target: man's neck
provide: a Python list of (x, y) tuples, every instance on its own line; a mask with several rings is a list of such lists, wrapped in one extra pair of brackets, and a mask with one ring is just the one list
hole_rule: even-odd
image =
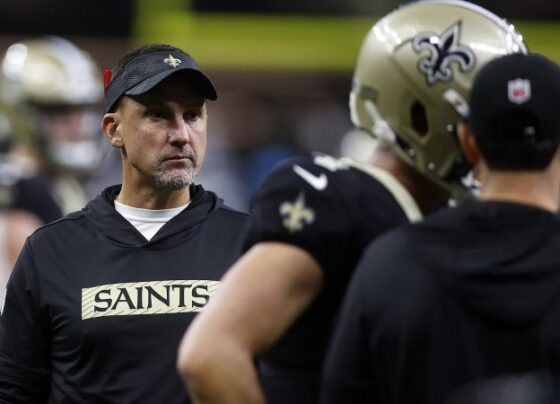
[(480, 200), (487, 201), (501, 201), (517, 203), (536, 207), (553, 212), (558, 212), (560, 188), (552, 176), (543, 175), (543, 172), (521, 172), (493, 171), (485, 174), (482, 179), (482, 185), (480, 195)]
[(123, 183), (121, 190), (116, 199), (119, 202), (125, 205), (138, 208), (155, 210), (177, 208), (185, 205), (191, 201), (189, 186), (179, 190), (168, 190), (164, 191), (155, 189), (150, 187), (144, 187), (139, 189)]
[(369, 160), (370, 165), (383, 169), (392, 174), (409, 192), (415, 200), (423, 214), (427, 214), (444, 205), (446, 205), (449, 198), (448, 192), (425, 177), (405, 162), (386, 146), (378, 145)]

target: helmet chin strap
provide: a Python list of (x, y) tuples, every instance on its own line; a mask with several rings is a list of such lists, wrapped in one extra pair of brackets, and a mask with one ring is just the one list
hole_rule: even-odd
[[(396, 135), (385, 120), (382, 117), (374, 103), (370, 99), (365, 99), (363, 104), (366, 112), (373, 124), (371, 128), (371, 131), (375, 138), (382, 141), (390, 143), (396, 143)], [(358, 96), (353, 90), (350, 94), (350, 102), (349, 104), (352, 122), (357, 126), (360, 126), (358, 116), (356, 99)]]
[(364, 107), (368, 115), (372, 121), (373, 125), (371, 129), (374, 136), (383, 141), (392, 143), (396, 143), (396, 136), (394, 132), (386, 121), (382, 117), (374, 103), (370, 100), (365, 99), (364, 102)]
[(455, 110), (462, 118), (468, 117), (469, 109), (467, 101), (454, 89), (450, 88), (444, 92), (443, 97)]
[(473, 170), (470, 170), (465, 176), (461, 178), (461, 183), (473, 196), (478, 198), (480, 194), (481, 186), (481, 185), (480, 181), (476, 178)]
[[(455, 89), (449, 89), (444, 93), (443, 97), (457, 112), (462, 118), (467, 118), (469, 114), (469, 107), (467, 102)], [(473, 168), (470, 168), (468, 172), (458, 180), (459, 182), (470, 195), (476, 198), (480, 195), (481, 182), (476, 177)]]
[(100, 147), (101, 141), (92, 139), (92, 140), (77, 142), (66, 142), (57, 144), (57, 146), (49, 150), (49, 158), (58, 166), (64, 170), (76, 174), (84, 174), (92, 172), (99, 164), (101, 160), (102, 154)]

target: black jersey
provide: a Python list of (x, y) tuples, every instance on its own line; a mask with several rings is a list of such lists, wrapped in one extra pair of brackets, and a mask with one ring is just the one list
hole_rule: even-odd
[(33, 177), (20, 179), (12, 188), (13, 200), (9, 207), (16, 209), (21, 209), (35, 214), (44, 224), (49, 223), (62, 217), (62, 212), (60, 207), (52, 194), (50, 185), (47, 177), (38, 175)]
[(391, 175), (382, 170), (363, 166), (349, 159), (338, 159), (325, 155), (318, 155), (313, 157), (302, 157), (289, 160), (277, 167), (267, 178), (252, 204), (253, 219), (246, 247), (262, 241), (278, 241), (291, 244), (303, 249), (315, 258), (324, 272), (325, 280), (323, 288), (318, 297), (275, 346), (258, 360), (264, 389), (269, 403), (312, 403), (317, 401), (321, 367), (338, 308), (350, 276), (363, 250), (371, 240), (390, 229), (420, 217), (419, 211), (411, 196)]
[(120, 187), (111, 187), (80, 211), (41, 228), (28, 239), (8, 283), (6, 300), (0, 323), (0, 402), (19, 403), (187, 403), (186, 391), (176, 371), (176, 356), (179, 343), (190, 321), (208, 302), (219, 287), (219, 279), (236, 258), (241, 233), (248, 221), (248, 216), (224, 207), (214, 194), (194, 185), (191, 189), (192, 200), (187, 208), (169, 221), (149, 242), (123, 217), (114, 209), (113, 199)]
[(368, 247), (348, 290), (340, 320), (326, 364), (322, 402), (337, 404), (379, 403), (383, 404), (414, 403), (423, 404), (446, 403), (450, 396), (471, 383), (482, 383), (503, 377), (557, 369), (560, 361), (560, 219), (552, 213), (532, 207), (502, 202), (473, 203), (443, 211), (416, 225), (404, 227), (382, 237)]
[(26, 173), (16, 164), (0, 160), (0, 208), (19, 209), (30, 212), (37, 216), (44, 223), (48, 223), (62, 217), (62, 211), (52, 195), (48, 178), (42, 175), (30, 175)]

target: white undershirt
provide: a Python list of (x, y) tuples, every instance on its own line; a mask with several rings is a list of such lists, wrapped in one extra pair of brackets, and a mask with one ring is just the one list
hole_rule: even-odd
[(159, 230), (164, 225), (171, 219), (185, 209), (189, 205), (187, 204), (176, 208), (155, 210), (132, 207), (121, 203), (115, 200), (115, 209), (126, 219), (149, 241)]

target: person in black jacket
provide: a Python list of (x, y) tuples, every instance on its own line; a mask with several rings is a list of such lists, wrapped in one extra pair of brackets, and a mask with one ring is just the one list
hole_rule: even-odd
[(505, 56), (487, 64), (475, 78), (470, 98), (470, 117), (458, 129), (465, 156), (478, 165), (481, 184), (480, 200), (439, 212), (422, 222), (388, 233), (368, 247), (349, 287), (325, 366), (321, 402), (326, 404), (363, 403), (397, 404), (402, 403), (432, 404), (445, 402), (474, 384), (528, 374), (548, 374), (548, 380), (557, 380), (560, 358), (560, 219), (557, 214), (560, 196), (560, 66), (542, 56), (531, 54)]
[(214, 86), (189, 55), (177, 48), (165, 45), (147, 45), (125, 54), (115, 68), (105, 72), (105, 99), (107, 109), (102, 121), (103, 131), (110, 144), (121, 150), (123, 173), (122, 185), (107, 188), (83, 209), (39, 229), (27, 241), (8, 283), (6, 300), (0, 323), (0, 402), (19, 403), (189, 403), (175, 366), (176, 351), (182, 334), (196, 313), (202, 310), (219, 288), (222, 274), (236, 258), (236, 244), (248, 220), (248, 215), (231, 210), (214, 194), (193, 183), (204, 158), (207, 120), (206, 99), (215, 100), (217, 96)]

